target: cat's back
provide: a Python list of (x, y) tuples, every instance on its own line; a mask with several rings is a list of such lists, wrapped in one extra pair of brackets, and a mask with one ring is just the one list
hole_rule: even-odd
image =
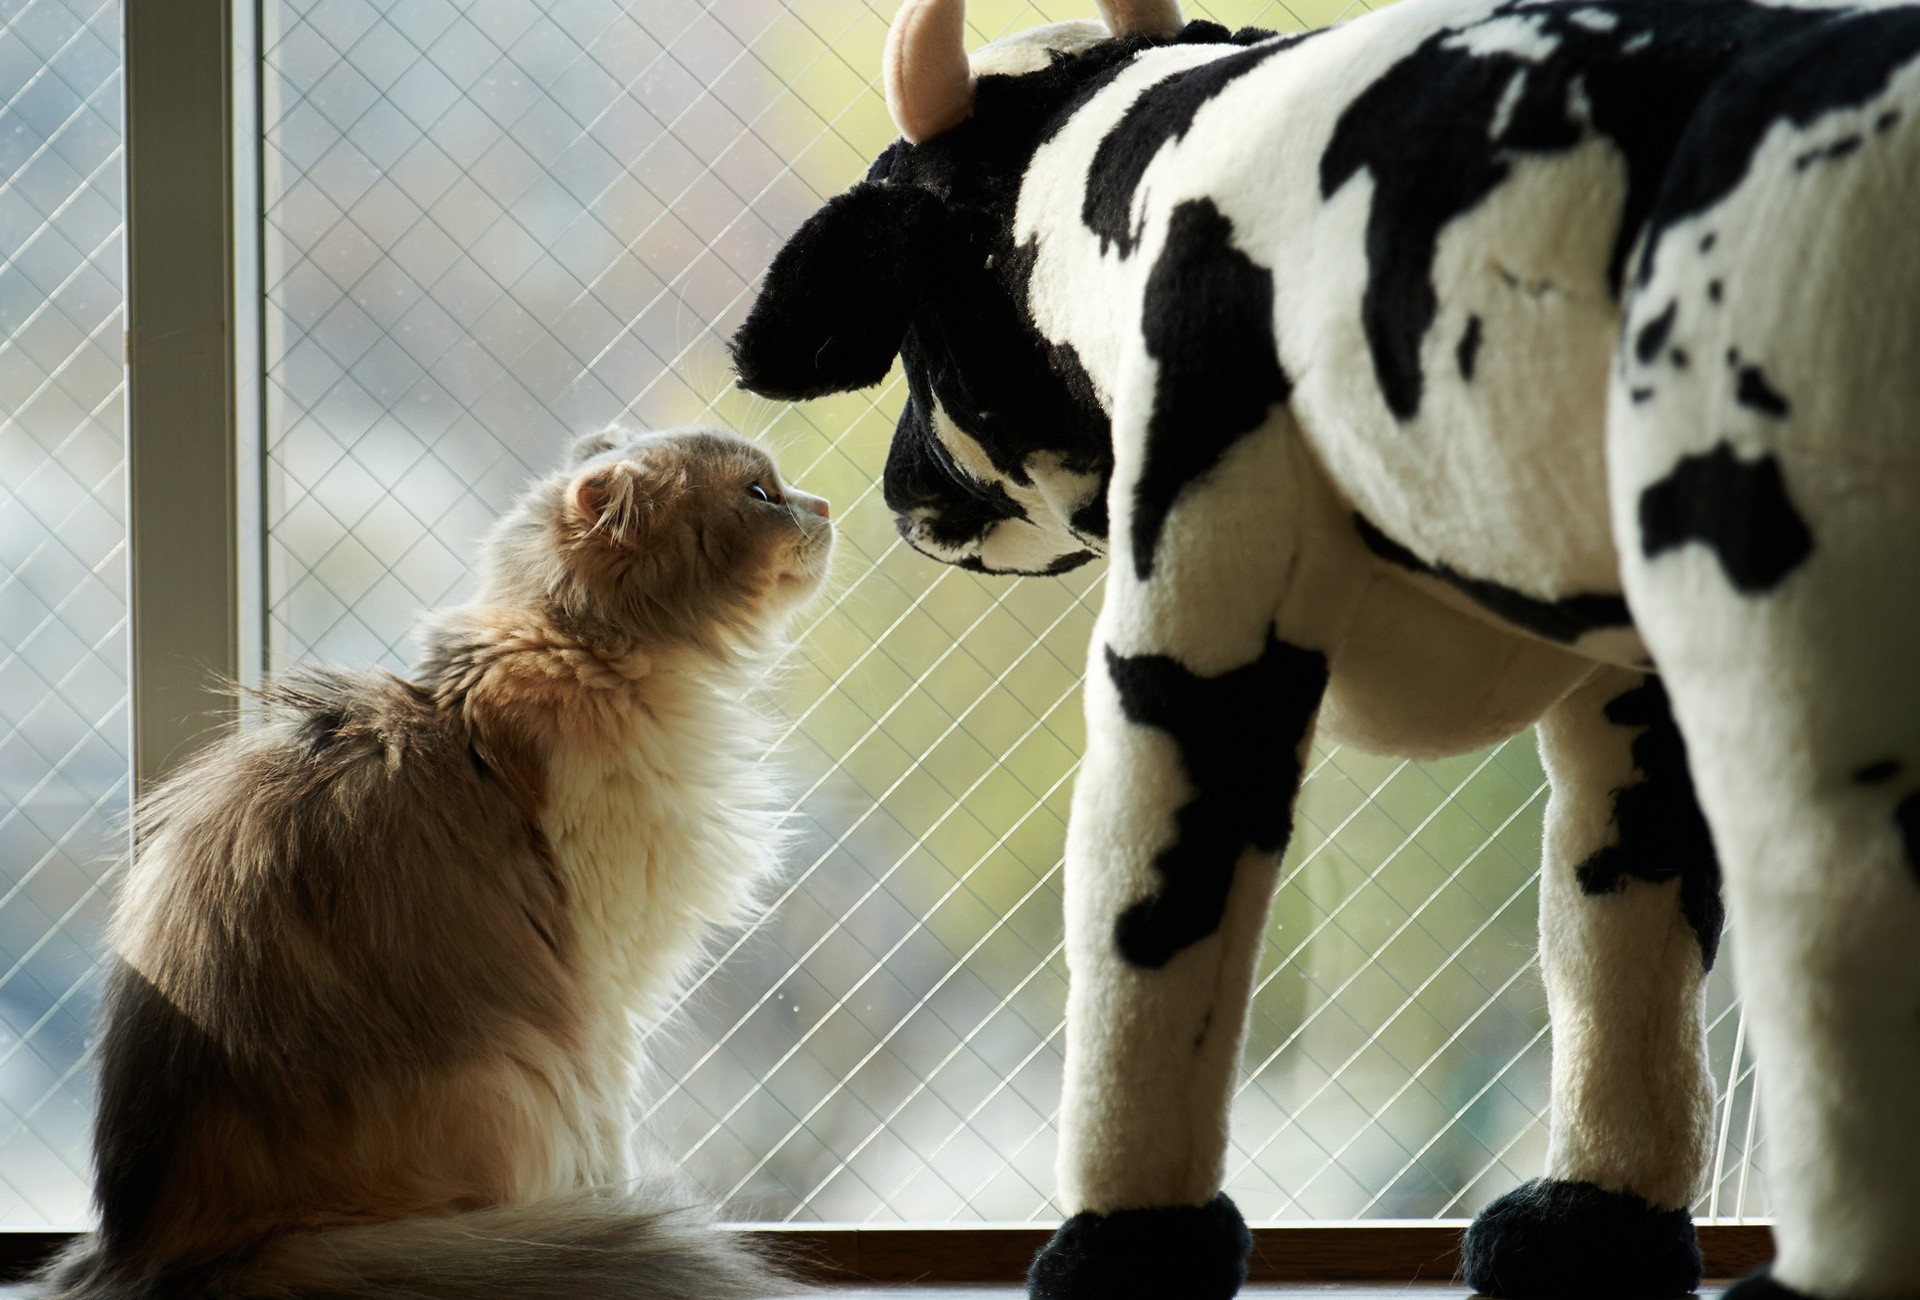
[(580, 1023), (564, 885), (517, 776), (499, 756), (510, 749), (415, 684), (382, 673), (309, 672), (261, 692), (262, 716), (190, 760), (138, 809), (138, 849), (115, 916), (116, 961), (103, 1007), (96, 1139), (102, 1230), (115, 1251), (219, 1252), (249, 1233), (324, 1216), (359, 1218), (418, 1212), (478, 1186), (505, 1192), (515, 1185), (513, 1165), (459, 1137), (468, 1121), (444, 1091), (463, 1088), (471, 1109), (504, 1044), (567, 1044)]
[(278, 1040), (295, 1025), (312, 1046), (354, 1058), (395, 1039), (424, 1044), (479, 1034), (498, 1013), (552, 1011), (554, 979), (571, 943), (563, 887), (537, 818), (539, 778), (511, 738), (475, 726), (420, 687), (388, 673), (305, 671), (261, 692), (262, 718), (218, 742), (172, 777), (140, 810), (137, 853), (115, 922), (120, 953), (198, 1020), (229, 1028), (243, 1049), (249, 1031), (270, 1020)]

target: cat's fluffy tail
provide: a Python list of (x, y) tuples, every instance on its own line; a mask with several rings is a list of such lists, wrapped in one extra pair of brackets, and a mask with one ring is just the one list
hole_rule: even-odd
[(805, 1290), (694, 1210), (662, 1208), (657, 1199), (584, 1193), (529, 1205), (280, 1236), (243, 1255), (205, 1265), (135, 1276), (101, 1256), (93, 1237), (77, 1242), (26, 1294), (33, 1300), (558, 1300), (750, 1300), (799, 1295)]

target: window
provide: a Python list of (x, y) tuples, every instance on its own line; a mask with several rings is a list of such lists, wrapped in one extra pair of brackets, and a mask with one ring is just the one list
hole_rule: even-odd
[[(657, 1139), (740, 1218), (884, 1223), (1048, 1220), (1061, 1039), (1059, 856), (1081, 730), (1078, 674), (1101, 589), (1097, 572), (1007, 583), (933, 565), (900, 546), (874, 482), (901, 398), (900, 385), (788, 409), (732, 391), (723, 344), (774, 249), (826, 197), (854, 181), (893, 134), (873, 80), (891, 4), (850, 0), (392, 0), (265, 0), (260, 35), (266, 582), (255, 609), (274, 665), (307, 657), (405, 667), (416, 611), (459, 597), (474, 539), (531, 473), (555, 463), (574, 434), (620, 419), (655, 426), (712, 420), (766, 436), (795, 480), (833, 500), (843, 546), (830, 600), (810, 623), (782, 695), (776, 762), (788, 773), (798, 835), (790, 875), (762, 923), (722, 941), (673, 1020), (650, 1036), (661, 1076), (648, 1119)], [(1230, 1189), (1251, 1220), (1462, 1218), (1540, 1166), (1546, 1093), (1545, 1001), (1532, 960), (1543, 779), (1529, 736), (1485, 753), (1424, 765), (1323, 750), (1316, 754), (1264, 961), (1238, 1110)], [(61, 917), (99, 872), (79, 849), (25, 872), (9, 848), (0, 876), (0, 971), (66, 934), (67, 966), (33, 980), (35, 1002), (15, 1017), (22, 974), (54, 966), (36, 954), (0, 982), (0, 1126), (42, 1136), (45, 1170), (0, 1159), (1, 1220), (32, 1227), (82, 1217), (84, 992), (67, 994), (97, 946), (98, 894), (87, 895), (85, 930)], [(1756, 1213), (1763, 1201), (1748, 1179), (1751, 1087), (1723, 974), (1712, 989), (1714, 1060), (1728, 1090), (1719, 1181), (1703, 1212)], [(41, 806), (16, 793), (59, 757), (16, 712), (9, 684), (6, 833)], [(1210, 0), (1189, 13), (1286, 29), (1332, 21), (1358, 4)], [(28, 443), (8, 424), (8, 517), (17, 519), (70, 433)], [(1091, 10), (1090, 2), (974, 0), (974, 40)], [(67, 212), (13, 161), (6, 193), (30, 226)], [(60, 1086), (57, 1127), (16, 1066), (23, 1034)], [(109, 388), (74, 400), (66, 427), (120, 435)], [(84, 716), (115, 737), (125, 678), (107, 675)], [(124, 750), (90, 805), (93, 821), (125, 804)], [(110, 50), (117, 10), (70, 16)], [(6, 613), (7, 675), (32, 664)], [(79, 175), (112, 196), (112, 151)], [(7, 357), (28, 328), (7, 296)], [(52, 610), (68, 588), (33, 591)], [(35, 1027), (61, 995), (69, 1010)]]
[(120, 7), (116, 0), (41, 0), (8, 7), (0, 33), (0, 1019), (0, 1225), (37, 1226), (85, 1219), (90, 1084), (83, 1059), (94, 1003), (93, 971), (108, 899), (101, 886), (125, 844), (124, 818), (130, 795), (123, 374)]

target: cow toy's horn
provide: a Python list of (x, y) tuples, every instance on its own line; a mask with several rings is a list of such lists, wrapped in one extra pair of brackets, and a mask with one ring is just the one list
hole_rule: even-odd
[(890, 26), (883, 64), (885, 94), (891, 118), (907, 141), (918, 144), (955, 126), (970, 115), (974, 106), (975, 83), (965, 49), (965, 0), (905, 0)]
[(1178, 0), (1097, 0), (1098, 6), (1111, 33), (1116, 36), (1150, 35), (1167, 36), (1176, 34), (1185, 26)]

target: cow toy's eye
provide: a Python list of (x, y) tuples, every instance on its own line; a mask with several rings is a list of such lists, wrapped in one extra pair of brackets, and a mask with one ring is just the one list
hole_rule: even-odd
[(748, 494), (756, 499), (770, 503), (777, 503), (780, 499), (777, 494), (772, 493), (759, 482), (749, 483), (747, 490)]

